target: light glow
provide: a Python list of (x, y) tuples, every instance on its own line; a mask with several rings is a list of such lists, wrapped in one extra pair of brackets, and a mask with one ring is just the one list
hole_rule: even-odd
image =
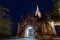
[[(29, 32), (30, 34), (29, 30), (34, 28), (31, 26), (30, 26), (26, 28), (28, 29), (25, 30), (25, 37), (29, 37)], [(33, 32), (32, 31), (32, 33), (33, 33)]]
[(26, 28), (28, 29), (32, 29), (31, 25), (30, 27)]
[(36, 11), (35, 16), (39, 16), (37, 17), (41, 18), (41, 13), (38, 7), (38, 4), (37, 7)]

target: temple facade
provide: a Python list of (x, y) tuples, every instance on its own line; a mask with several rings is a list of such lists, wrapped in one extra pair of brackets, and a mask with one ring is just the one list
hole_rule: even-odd
[[(38, 5), (36, 11), (35, 15), (33, 15), (33, 13), (29, 13), (26, 16), (24, 20), (22, 17), (20, 18), (21, 19), (20, 22), (18, 23), (18, 30), (17, 30), (17, 35), (19, 35), (18, 37), (32, 37), (32, 36), (37, 38), (41, 36), (56, 36), (56, 31), (55, 31), (54, 21), (50, 19), (51, 20), (41, 21), (41, 19), (44, 19), (42, 18), (41, 13), (39, 10)], [(30, 32), (30, 31), (28, 31), (28, 29), (30, 30), (31, 29), (33, 30)], [(31, 35), (29, 33), (31, 33)], [(30, 36), (28, 36), (29, 34)], [(31, 26), (31, 27), (28, 27)], [(33, 35), (32, 34), (33, 33)], [(31, 32), (32, 32), (32, 33)], [(25, 36), (26, 35), (26, 36)]]

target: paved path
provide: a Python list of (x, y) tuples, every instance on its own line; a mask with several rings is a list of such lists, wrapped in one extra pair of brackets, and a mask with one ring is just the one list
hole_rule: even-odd
[(34, 38), (16, 38), (14, 39), (3, 39), (6, 40), (38, 40)]

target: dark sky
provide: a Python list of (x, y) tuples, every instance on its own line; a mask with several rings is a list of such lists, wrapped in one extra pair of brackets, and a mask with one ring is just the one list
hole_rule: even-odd
[[(17, 28), (17, 24), (20, 19), (20, 15), (22, 15), (25, 16), (28, 12), (32, 12), (35, 13), (36, 7), (38, 5), (41, 12), (41, 13), (45, 14), (45, 12), (47, 12), (50, 11), (54, 7), (54, 2), (56, 2), (54, 0), (52, 1), (52, 0), (0, 0), (0, 6), (2, 6), (9, 9), (11, 11), (8, 13), (10, 15), (10, 17), (13, 17), (11, 19), (12, 22), (13, 22), (13, 30), (14, 32), (13, 33), (16, 33), (16, 31), (17, 29), (16, 28)], [(54, 1), (54, 2), (53, 1)]]

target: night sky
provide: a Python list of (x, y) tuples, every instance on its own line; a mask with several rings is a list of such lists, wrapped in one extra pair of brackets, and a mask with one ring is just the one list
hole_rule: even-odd
[[(35, 13), (36, 7), (38, 5), (41, 12), (41, 13), (45, 14), (46, 12), (50, 11), (54, 7), (54, 2), (56, 2), (56, 0), (0, 0), (0, 6), (6, 7), (5, 8), (8, 8), (11, 11), (8, 13), (10, 16), (11, 17), (11, 20), (13, 22), (12, 27), (13, 27), (13, 33), (16, 33), (17, 30), (17, 25), (20, 19), (20, 16), (23, 15), (23, 18), (28, 12), (32, 12)], [(59, 33), (59, 31), (57, 33)], [(53, 1), (55, 1), (53, 2)], [(56, 29), (57, 30), (57, 29)]]

